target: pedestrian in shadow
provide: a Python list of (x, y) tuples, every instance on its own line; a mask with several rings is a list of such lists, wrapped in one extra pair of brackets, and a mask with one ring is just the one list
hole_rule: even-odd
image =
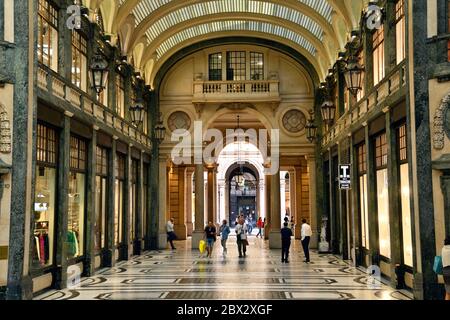
[(288, 223), (286, 222), (285, 221), (284, 226), (281, 230), (282, 246), (282, 258), (281, 262), (284, 263), (289, 263), (289, 252), (291, 243), (292, 231), (289, 227)]

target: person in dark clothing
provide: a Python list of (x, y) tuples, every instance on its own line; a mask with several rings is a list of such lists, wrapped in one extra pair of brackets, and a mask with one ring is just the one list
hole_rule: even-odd
[(206, 225), (205, 232), (205, 237), (207, 241), (207, 250), (208, 254), (207, 257), (211, 258), (212, 256), (212, 252), (214, 244), (214, 243), (216, 240), (216, 228), (212, 222), (210, 220), (207, 227)]
[(288, 223), (286, 221), (284, 224), (284, 228), (281, 229), (282, 245), (282, 258), (281, 262), (288, 263), (289, 263), (288, 256), (289, 258), (289, 251), (291, 243), (292, 230), (288, 227)]

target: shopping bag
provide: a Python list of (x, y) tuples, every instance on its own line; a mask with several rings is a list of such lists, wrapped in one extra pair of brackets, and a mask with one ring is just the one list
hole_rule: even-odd
[(440, 256), (435, 256), (433, 270), (436, 274), (441, 275), (443, 274), (443, 268), (442, 257)]
[(206, 242), (204, 240), (200, 240), (199, 245), (200, 254), (201, 253), (203, 253), (206, 249)]

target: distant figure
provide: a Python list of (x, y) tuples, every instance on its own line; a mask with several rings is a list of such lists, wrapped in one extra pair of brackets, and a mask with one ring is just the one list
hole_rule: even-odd
[(259, 217), (257, 221), (257, 227), (259, 230), (256, 236), (256, 237), (261, 236), (262, 239), (262, 232), (263, 226), (263, 222), (261, 217)]
[(237, 237), (237, 241), (239, 256), (239, 258), (246, 257), (246, 247), (248, 243), (247, 236), (247, 226), (244, 221), (244, 217), (240, 215), (239, 220), (239, 222), (235, 229), (235, 230)]
[(288, 223), (284, 223), (284, 227), (281, 229), (282, 249), (282, 257), (281, 262), (284, 263), (289, 263), (289, 251), (291, 243), (292, 231), (288, 226)]
[(226, 256), (227, 252), (226, 242), (231, 231), (230, 232), (230, 228), (227, 224), (227, 220), (223, 220), (222, 224), (219, 229), (219, 234), (221, 237), (221, 244), (223, 248), (223, 256)]
[(441, 255), (442, 259), (443, 275), (445, 284), (445, 289), (446, 293), (445, 300), (450, 300), (450, 235), (446, 237), (443, 248), (442, 249)]
[(290, 226), (291, 229), (293, 234), (295, 234), (294, 230), (295, 228), (295, 224), (294, 219), (295, 218), (291, 217)]
[(303, 218), (302, 223), (303, 223), (301, 229), (301, 241), (303, 249), (305, 256), (305, 261), (303, 262), (309, 263), (310, 261), (309, 248), (310, 239), (312, 235), (312, 231), (310, 226), (307, 224), (307, 220)]
[(172, 218), (170, 218), (166, 225), (167, 239), (167, 240), (170, 244), (173, 251), (174, 250), (176, 249), (172, 241), (176, 239), (176, 235), (174, 231), (174, 219)]
[(208, 226), (205, 227), (205, 236), (207, 243), (207, 250), (208, 254), (207, 257), (211, 258), (212, 256), (212, 252), (214, 244), (216, 240), (216, 228), (211, 221), (209, 221)]

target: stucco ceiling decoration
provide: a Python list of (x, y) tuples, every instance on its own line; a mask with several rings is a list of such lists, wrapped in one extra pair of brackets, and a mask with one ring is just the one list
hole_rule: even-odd
[(313, 64), (322, 78), (326, 75), (328, 69), (337, 57), (337, 53), (343, 49), (350, 31), (357, 26), (357, 19), (366, 0), (357, 1), (351, 0), (125, 0), (89, 1), (85, 1), (92, 11), (100, 7), (104, 19), (107, 33), (120, 36), (124, 49), (124, 54), (134, 58), (135, 65), (144, 75), (147, 81), (152, 78), (164, 62), (175, 52), (196, 42), (231, 35), (261, 37), (265, 33), (273, 39), (291, 47), (300, 48), (301, 53)]

